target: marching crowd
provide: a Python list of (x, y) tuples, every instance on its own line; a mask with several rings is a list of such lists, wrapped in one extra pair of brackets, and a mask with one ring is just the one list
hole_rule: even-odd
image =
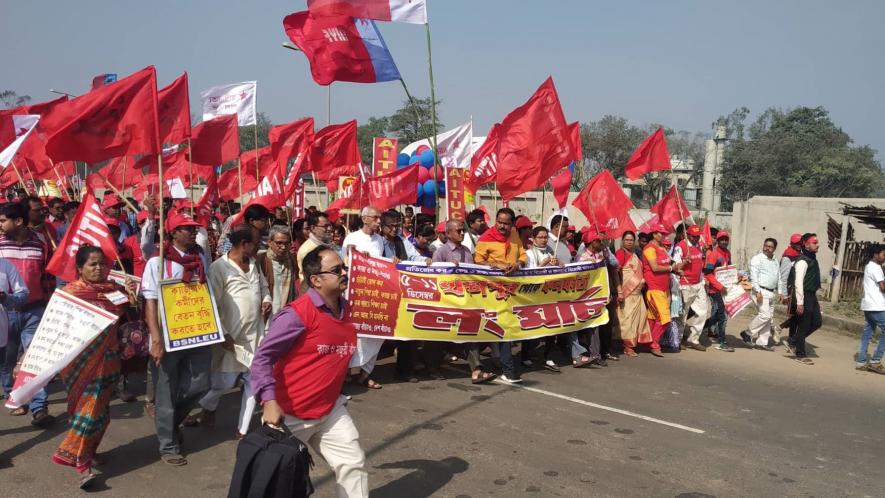
[[(366, 207), (357, 215), (334, 217), (311, 206), (303, 219), (291, 220), (286, 210), (249, 205), (240, 214), (232, 203), (195, 220), (189, 201), (164, 199), (164, 226), (158, 226), (159, 202), (149, 195), (140, 202), (108, 193), (100, 205), (118, 248), (118, 261), (107, 261), (99, 247), (81, 247), (76, 255), (77, 281), (62, 283), (44, 271), (52, 252), (70, 226), (80, 203), (30, 197), (0, 205), (0, 298), (8, 318), (8, 341), (1, 356), (3, 391), (9, 395), (17, 363), (33, 337), (51, 292), (57, 287), (123, 318), (103, 333), (58, 376), (67, 391), (71, 428), (53, 456), (54, 462), (76, 468), (78, 486), (90, 486), (102, 461), (97, 449), (109, 422), (109, 403), (114, 395), (127, 402), (136, 400), (126, 381), (133, 373), (147, 370), (146, 412), (154, 418), (161, 459), (171, 465), (186, 465), (181, 427), (213, 427), (221, 396), (235, 387), (243, 386), (236, 437), (244, 437), (259, 405), (265, 424), (282, 425), (320, 452), (335, 472), (338, 496), (369, 496), (365, 457), (341, 391), (347, 379), (370, 389), (383, 388), (373, 372), (385, 341), (359, 337), (347, 319), (346, 300), (348, 250), (399, 261), (486, 264), (509, 274), (520, 269), (583, 262), (605, 263), (610, 285), (609, 322), (603, 326), (519, 343), (454, 344), (429, 341), (393, 341), (396, 377), (407, 382), (444, 378), (442, 363), (466, 360), (473, 383), (521, 383), (520, 371), (540, 367), (557, 373), (567, 364), (575, 368), (602, 367), (644, 353), (663, 358), (663, 351), (705, 350), (708, 336), (718, 351), (733, 352), (726, 335), (728, 287), (717, 279), (717, 270), (732, 264), (727, 230), (713, 231), (712, 241), (704, 241), (699, 225), (651, 226), (644, 233), (624, 232), (615, 241), (593, 226), (576, 229), (564, 215), (554, 215), (543, 225), (503, 207), (491, 219), (483, 208), (436, 225), (433, 216)], [(814, 233), (794, 234), (779, 257), (777, 240), (767, 238), (739, 284), (749, 291), (756, 313), (741, 338), (746, 345), (770, 352), (780, 342), (799, 363), (812, 365), (804, 341), (822, 325), (817, 295), (822, 275), (816, 257), (820, 242)], [(206, 282), (216, 300), (224, 343), (166, 352), (158, 316), (159, 282), (167, 279)], [(866, 351), (875, 328), (885, 323), (885, 279), (882, 275), (885, 247), (875, 245), (865, 279), (867, 324), (856, 360), (859, 367), (882, 373), (883, 340), (868, 363)], [(54, 423), (43, 389), (28, 404), (10, 412), (17, 417), (31, 413), (31, 424), (44, 429)], [(776, 303), (787, 304), (790, 317), (783, 325), (773, 322)], [(133, 276), (122, 285), (108, 278), (112, 268)], [(118, 291), (128, 296), (128, 302), (111, 302), (107, 296)], [(158, 253), (161, 233), (164, 237), (162, 259)]]

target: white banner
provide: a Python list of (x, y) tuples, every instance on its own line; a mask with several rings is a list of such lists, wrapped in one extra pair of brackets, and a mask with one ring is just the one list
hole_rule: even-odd
[(11, 116), (16, 138), (12, 143), (0, 152), (0, 165), (4, 168), (8, 166), (23, 143), (35, 127), (40, 117), (39, 115), (15, 115)]
[[(438, 135), (436, 138), (439, 157), (438, 163), (444, 167), (469, 168), (474, 149), (473, 144), (472, 121)], [(424, 139), (412, 143), (404, 147), (401, 152), (411, 155), (419, 146), (424, 145), (431, 147), (430, 139)]]
[(217, 86), (208, 89), (200, 93), (203, 110), (203, 121), (207, 121), (219, 116), (237, 114), (239, 126), (247, 126), (256, 124), (256, 108), (257, 80), (239, 83)]
[(26, 403), (55, 376), (72, 362), (103, 331), (119, 318), (111, 313), (61, 290), (56, 290), (46, 308), (30, 345), (23, 358), (20, 370), (6, 404), (10, 408), (16, 408)]

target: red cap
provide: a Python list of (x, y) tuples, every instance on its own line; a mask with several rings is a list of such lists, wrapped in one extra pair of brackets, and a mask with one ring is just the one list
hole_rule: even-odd
[(171, 232), (180, 227), (187, 226), (201, 226), (201, 225), (185, 214), (175, 211), (170, 213), (164, 224), (166, 232)]
[(666, 237), (663, 241), (663, 245), (667, 247), (668, 247), (672, 246), (673, 242), (671, 239), (667, 238)]
[(519, 216), (515, 224), (515, 228), (518, 230), (524, 228), (531, 228), (536, 224), (526, 216)]
[(700, 236), (701, 234), (701, 228), (697, 225), (690, 225), (687, 230), (687, 234), (690, 236)]
[(441, 221), (436, 227), (436, 233), (445, 233), (446, 229), (446, 223), (445, 221)]
[(652, 223), (649, 227), (649, 233), (652, 234), (658, 232), (663, 234), (667, 234), (669, 232), (668, 231), (664, 225), (660, 223)]
[(125, 203), (115, 194), (111, 193), (106, 195), (105, 195), (102, 201), (101, 207), (103, 210), (109, 208), (119, 206)]
[(105, 222), (109, 227), (112, 226), (120, 227), (120, 220), (116, 218), (109, 216), (105, 216), (103, 217)]
[(567, 231), (575, 231), (577, 230), (575, 225), (569, 225), (567, 229)]
[(715, 237), (716, 241), (722, 238), (730, 238), (730, 235), (728, 231), (724, 230), (720, 230)]
[(149, 213), (146, 211), (141, 211), (137, 213), (136, 218), (138, 224), (142, 223), (144, 221), (149, 217)]
[(581, 239), (584, 244), (587, 245), (596, 240), (601, 240), (604, 236), (594, 227), (588, 226), (582, 228), (581, 233)]
[(797, 244), (801, 243), (802, 234), (796, 233), (791, 235), (790, 240), (790, 244)]

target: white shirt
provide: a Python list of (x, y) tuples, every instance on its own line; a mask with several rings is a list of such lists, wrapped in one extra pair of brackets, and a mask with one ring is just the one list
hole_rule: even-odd
[(785, 294), (785, 289), (779, 289), (780, 281), (780, 266), (777, 259), (768, 257), (761, 252), (751, 258), (749, 266), (750, 281), (753, 287), (753, 292), (760, 292), (762, 287), (768, 288), (770, 292), (777, 292), (780, 294)]
[(528, 259), (527, 268), (536, 268), (541, 267), (541, 264), (544, 260), (553, 255), (552, 249), (549, 245), (542, 248), (540, 248), (533, 246), (526, 251)]
[[(159, 300), (159, 289), (158, 277), (160, 274), (159, 265), (160, 259), (157, 255), (147, 261), (142, 279), (141, 292), (145, 299)], [(184, 273), (184, 266), (164, 258), (164, 264), (163, 279), (168, 280), (181, 279)], [(204, 253), (201, 256), (204, 267), (208, 273), (209, 266)], [(173, 249), (184, 255), (185, 253), (173, 247)], [(212, 293), (212, 286), (210, 282), (209, 287), (210, 293)]]
[(370, 235), (366, 233), (361, 229), (350, 233), (345, 238), (342, 245), (346, 254), (348, 247), (353, 246), (355, 250), (363, 252), (368, 252), (370, 256), (378, 258), (383, 257), (384, 247), (384, 243), (382, 237), (377, 233)]
[(865, 311), (885, 311), (885, 293), (882, 292), (879, 286), (879, 282), (885, 280), (882, 265), (878, 264), (873, 261), (869, 261), (865, 267), (864, 271), (863, 282), (864, 296), (861, 302), (860, 310)]
[(572, 258), (566, 242), (562, 241), (557, 244), (558, 239), (554, 234), (549, 232), (548, 247), (555, 248), (555, 254), (560, 264), (563, 265), (568, 264), (572, 262)]

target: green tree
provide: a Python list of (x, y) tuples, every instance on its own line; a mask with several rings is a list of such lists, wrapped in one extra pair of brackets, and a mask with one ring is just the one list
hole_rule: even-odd
[(738, 113), (736, 125), (743, 131), (733, 134), (734, 138), (726, 149), (719, 186), (723, 195), (725, 209), (734, 201), (745, 200), (756, 195), (775, 195), (825, 197), (868, 197), (878, 194), (885, 184), (885, 175), (873, 149), (868, 146), (854, 146), (851, 138), (832, 122), (827, 111), (822, 107), (799, 107), (788, 110), (770, 108), (764, 112), (747, 128), (743, 124), (747, 113)]
[[(433, 128), (431, 124), (431, 102), (429, 98), (414, 100), (414, 107), (408, 100), (403, 102), (403, 106), (391, 115), (382, 117), (370, 117), (366, 123), (358, 127), (357, 135), (361, 153), (364, 161), (370, 161), (372, 156), (372, 142), (374, 137), (386, 136), (398, 138), (401, 147), (413, 142), (433, 136)], [(445, 130), (444, 126), (437, 118), (437, 134)], [(439, 113), (441, 101), (437, 100), (437, 117)]]
[(241, 154), (247, 151), (256, 149), (255, 134), (255, 130), (257, 126), (257, 135), (258, 143), (257, 148), (268, 146), (269, 142), (268, 134), (273, 124), (267, 116), (262, 112), (258, 112), (256, 118), (257, 124), (248, 126), (239, 126), (239, 141)]
[(581, 129), (583, 152), (585, 163), (584, 169), (585, 177), (580, 185), (581, 189), (589, 179), (603, 168), (609, 169), (616, 178), (624, 177), (624, 166), (632, 153), (647, 135), (645, 130), (629, 124), (625, 118), (619, 116), (605, 115), (600, 120), (582, 124)]
[(30, 95), (18, 95), (14, 90), (5, 90), (0, 93), (0, 102), (3, 108), (12, 108), (28, 104), (31, 100)]

